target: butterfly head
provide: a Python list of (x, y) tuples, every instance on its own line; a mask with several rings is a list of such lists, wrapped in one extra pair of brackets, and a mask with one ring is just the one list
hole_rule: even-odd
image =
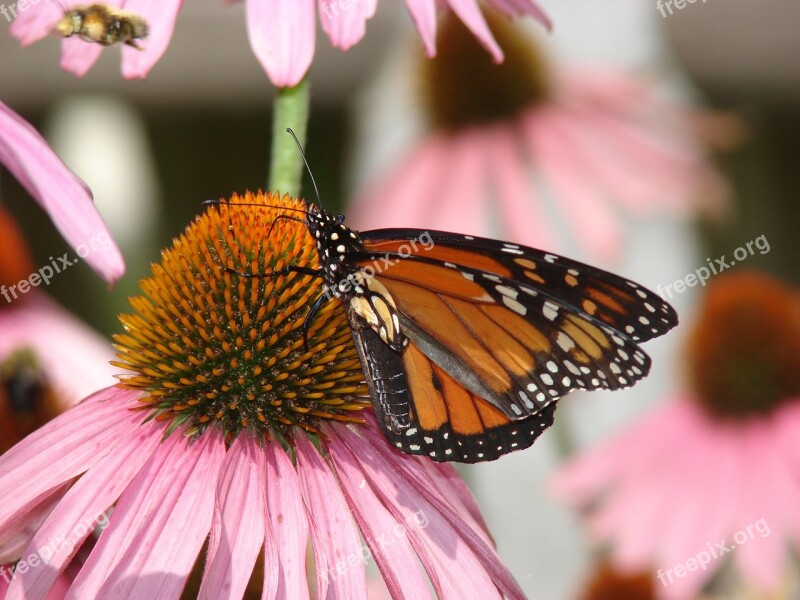
[(328, 278), (335, 280), (348, 273), (344, 273), (344, 262), (347, 254), (361, 250), (362, 246), (358, 233), (344, 225), (344, 215), (337, 215), (311, 204), (308, 209), (307, 218), (307, 226), (310, 234), (314, 237), (321, 264)]

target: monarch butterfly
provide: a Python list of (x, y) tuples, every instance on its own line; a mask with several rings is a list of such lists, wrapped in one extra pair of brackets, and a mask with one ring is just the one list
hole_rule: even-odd
[(333, 299), (343, 302), (378, 422), (389, 442), (405, 453), (428, 456), (434, 460), (472, 463), (493, 460), (509, 452), (529, 447), (552, 422), (557, 399), (574, 390), (625, 389), (648, 374), (651, 361), (637, 344), (666, 333), (679, 322), (673, 308), (654, 293), (627, 279), (564, 257), (520, 245), (454, 233), (414, 229), (385, 229), (357, 232), (344, 225), (344, 217), (308, 203), (304, 222), (316, 243), (320, 264), (318, 269), (289, 264), (273, 274), (301, 273), (323, 278), (325, 289), (304, 320), (306, 329), (323, 302)]

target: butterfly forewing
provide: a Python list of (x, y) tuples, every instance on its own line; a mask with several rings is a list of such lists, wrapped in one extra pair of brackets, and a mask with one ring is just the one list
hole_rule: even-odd
[[(386, 229), (363, 232), (361, 236), (366, 251), (382, 256), (388, 253), (397, 256), (402, 251), (404, 255), (423, 257), (445, 264), (461, 265), (523, 283), (557, 298), (622, 333), (634, 341), (645, 341), (664, 334), (677, 324), (677, 316), (673, 308), (656, 294), (634, 282), (614, 274), (567, 258), (524, 246), (483, 238), (436, 231), (400, 229)], [(409, 243), (422, 238), (428, 243)]]

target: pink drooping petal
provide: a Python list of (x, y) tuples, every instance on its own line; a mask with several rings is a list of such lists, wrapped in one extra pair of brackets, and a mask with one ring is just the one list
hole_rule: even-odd
[(348, 50), (362, 39), (365, 33), (367, 19), (373, 18), (377, 5), (377, 0), (360, 0), (346, 4), (324, 0), (319, 0), (319, 11), (322, 28), (328, 36), (333, 46), (344, 50)]
[[(686, 443), (671, 452), (665, 451), (665, 443), (671, 438), (666, 435), (670, 429), (664, 425), (653, 437), (637, 446), (628, 446), (626, 452), (628, 456), (627, 465), (616, 481), (612, 490), (588, 520), (588, 530), (595, 543), (613, 542), (616, 546), (615, 557), (618, 562), (625, 562), (635, 569), (642, 569), (648, 557), (637, 557), (631, 554), (629, 545), (638, 532), (638, 526), (644, 526), (646, 535), (653, 550), (671, 526), (676, 527), (675, 522), (663, 518), (664, 508), (670, 505), (663, 503), (670, 495), (685, 469), (683, 461), (691, 459), (692, 444)], [(629, 517), (636, 515), (643, 511), (642, 520), (655, 515), (648, 527), (641, 524), (638, 519)], [(661, 511), (652, 511), (653, 503), (661, 505)], [(679, 435), (685, 430), (672, 428), (674, 435)], [(650, 501), (651, 505), (644, 505), (644, 501)]]
[[(670, 489), (662, 489), (662, 511), (653, 521), (657, 526), (652, 532), (643, 534), (651, 541), (651, 559), (666, 570), (685, 564), (693, 557), (697, 562), (697, 555), (707, 547), (708, 540), (698, 535), (707, 521), (716, 517), (712, 514), (720, 510), (723, 514), (727, 511), (708, 494), (705, 486), (709, 484), (708, 466), (716, 461), (716, 437), (708, 427), (709, 423), (704, 415), (698, 415), (698, 419), (683, 431), (681, 448), (675, 448), (676, 452), (670, 452), (669, 439), (663, 439), (665, 463), (669, 465), (669, 472), (665, 473), (665, 478), (672, 482)], [(683, 598), (695, 597), (713, 574), (715, 569), (701, 569), (699, 564), (669, 584), (669, 592)], [(668, 501), (677, 488), (681, 490), (681, 502)], [(668, 468), (656, 465), (655, 470), (664, 471)]]
[(179, 430), (163, 441), (119, 500), (110, 521), (70, 590), (69, 600), (91, 598), (115, 600), (145, 598), (175, 598), (179, 597), (210, 529), (214, 507), (217, 479), (225, 458), (225, 445), (222, 435), (214, 428), (209, 428), (195, 441), (188, 440)]
[(341, 489), (330, 469), (314, 446), (303, 433), (297, 433), (294, 437), (297, 454), (297, 468), (303, 497), (308, 513), (316, 565), (318, 598), (327, 598), (329, 589), (332, 598), (367, 599), (365, 564), (358, 531)]
[[(115, 358), (110, 344), (97, 333), (43, 294), (30, 292), (23, 301), (15, 301), (0, 311), (0, 360), (17, 349), (31, 348), (65, 409), (98, 390), (116, 384), (114, 374), (119, 371), (108, 363)], [(0, 300), (1, 307), (4, 301)]]
[[(409, 537), (421, 559), (425, 553), (438, 565), (439, 587), (437, 591), (441, 596), (440, 587), (450, 588), (456, 592), (454, 597), (494, 597), (498, 590), (508, 598), (525, 598), (524, 594), (493, 548), (487, 544), (481, 534), (471, 528), (458, 512), (437, 490), (416, 461), (411, 461), (389, 446), (375, 423), (371, 420), (371, 426), (359, 428), (360, 437), (348, 429), (341, 429), (341, 437), (361, 463), (363, 469), (393, 515), (408, 523), (417, 522), (426, 534), (415, 538), (416, 528), (409, 528)], [(429, 524), (422, 526), (419, 514), (428, 519)], [(429, 565), (423, 560), (429, 575), (433, 577)], [(412, 511), (407, 507), (418, 507), (418, 511)]]
[(163, 427), (149, 425), (136, 429), (108, 455), (96, 465), (90, 469), (72, 486), (38, 530), (30, 545), (22, 554), (24, 559), (34, 554), (42, 559), (43, 568), (33, 568), (14, 580), (5, 599), (29, 600), (33, 598), (44, 598), (56, 582), (60, 574), (95, 527), (107, 524), (106, 510), (114, 504), (154, 451), (163, 433)]
[(267, 456), (267, 500), (268, 518), (274, 538), (274, 544), (277, 549), (280, 569), (276, 598), (309, 598), (309, 592), (306, 571), (306, 550), (308, 539), (308, 522), (305, 508), (303, 504), (299, 480), (293, 464), (277, 441), (273, 440), (265, 444), (264, 450)]
[(436, 5), (435, 0), (406, 0), (406, 5), (412, 19), (419, 34), (422, 39), (426, 54), (430, 58), (436, 55), (436, 29), (437, 24)]
[(21, 518), (11, 521), (0, 533), (0, 565), (13, 563), (22, 557), (23, 551), (31, 542), (42, 524), (58, 503), (73, 482), (69, 481), (52, 489), (39, 499), (28, 504)]
[(614, 218), (607, 204), (607, 200), (598, 192), (593, 182), (588, 180), (585, 173), (575, 168), (573, 148), (565, 143), (548, 125), (547, 109), (541, 109), (525, 120), (524, 126), (529, 143), (533, 161), (542, 177), (544, 185), (553, 193), (577, 237), (577, 242), (586, 248), (588, 252), (607, 261), (615, 259), (621, 248), (621, 233), (619, 224)]
[[(800, 428), (800, 396), (789, 400), (783, 407), (779, 408), (775, 421), (776, 425), (774, 434), (776, 445), (780, 448), (786, 464), (786, 468), (793, 472), (800, 472), (800, 444), (797, 444), (797, 432)], [(796, 547), (800, 548), (800, 523), (792, 519), (786, 536), (793, 540)]]
[(275, 87), (291, 87), (297, 85), (305, 75), (311, 63), (315, 48), (315, 7), (314, 0), (246, 0), (246, 15), (248, 35), (252, 49)]
[(60, 65), (63, 70), (73, 74), (78, 77), (83, 77), (94, 65), (103, 53), (104, 46), (94, 43), (85, 41), (76, 36), (64, 39), (61, 43), (61, 48)]
[(595, 181), (599, 189), (603, 190), (605, 196), (616, 201), (635, 216), (647, 214), (657, 208), (660, 199), (668, 202), (666, 190), (645, 177), (638, 171), (610, 152), (606, 137), (593, 131), (593, 124), (586, 119), (580, 120), (570, 118), (568, 111), (563, 113), (554, 111), (550, 115), (550, 126), (573, 147), (577, 167)]
[(0, 513), (0, 554), (10, 535), (29, 519), (29, 510), (53, 491), (99, 462), (125, 438), (125, 433), (141, 419), (141, 415), (134, 415), (128, 409), (136, 404), (137, 393), (109, 387), (95, 394), (80, 404), (57, 417), (27, 437), (0, 457), (0, 499), (3, 509)]
[(129, 46), (122, 47), (122, 74), (126, 79), (144, 78), (164, 54), (171, 40), (178, 14), (182, 5), (182, 0), (126, 0), (125, 10), (137, 13), (147, 21), (149, 29), (147, 37), (136, 42), (142, 47), (141, 51)]
[(437, 185), (427, 193), (431, 203), (428, 208), (427, 227), (441, 230), (467, 234), (482, 235), (486, 234), (486, 222), (487, 166), (484, 152), (485, 136), (484, 132), (476, 129), (463, 132), (452, 139), (450, 143), (450, 161), (447, 172), (440, 173)]
[(609, 153), (615, 153), (633, 169), (639, 169), (653, 180), (654, 185), (663, 185), (675, 190), (672, 200), (672, 207), (686, 213), (693, 207), (692, 200), (699, 175), (707, 168), (702, 157), (674, 140), (672, 136), (654, 126), (651, 118), (642, 123), (632, 119), (626, 115), (617, 115), (580, 100), (571, 108), (574, 118), (586, 119), (593, 124), (592, 131), (605, 139)]
[(59, 2), (41, 1), (34, 5), (29, 5), (26, 11), (17, 11), (17, 15), (9, 27), (9, 33), (20, 42), (22, 46), (27, 46), (48, 36), (62, 17), (65, 9)]
[(266, 457), (258, 442), (253, 436), (242, 432), (228, 450), (217, 487), (214, 515), (208, 549), (208, 557), (198, 598), (217, 599), (234, 599), (243, 597), (265, 539), (266, 491)]
[(693, 408), (690, 401), (683, 397), (678, 397), (649, 413), (624, 431), (572, 459), (562, 466), (550, 481), (551, 492), (571, 506), (580, 507), (588, 504), (601, 493), (605, 492), (619, 477), (627, 473), (639, 473), (647, 469), (651, 458), (661, 454), (661, 445), (665, 437), (679, 435), (684, 423), (692, 419)]
[(552, 24), (547, 14), (532, 0), (489, 0), (489, 4), (499, 11), (509, 16), (514, 17), (529, 15), (541, 22), (548, 30), (552, 29)]
[[(732, 523), (736, 521), (739, 510), (738, 502), (734, 499), (738, 496), (741, 475), (742, 455), (739, 434), (736, 427), (715, 428), (710, 444), (716, 450), (713, 459), (705, 464), (713, 464), (713, 469), (707, 470), (707, 478), (701, 489), (695, 491), (695, 500), (698, 506), (712, 507), (699, 512), (705, 519), (692, 531), (686, 531), (685, 535), (692, 538), (692, 542), (674, 538), (673, 547), (661, 547), (656, 559), (666, 570), (693, 557), (702, 565), (697, 573), (685, 582), (676, 578), (664, 592), (666, 598), (677, 598), (696, 597), (698, 592), (716, 573), (728, 556), (716, 557), (716, 544), (722, 540), (730, 537)], [(720, 502), (721, 497), (731, 501)]]
[(647, 113), (664, 115), (665, 112), (675, 113), (676, 106), (662, 98), (656, 93), (657, 87), (654, 83), (643, 77), (632, 75), (627, 71), (608, 65), (591, 65), (587, 66), (571, 65), (560, 70), (557, 75), (558, 79), (556, 84), (567, 101), (577, 101), (602, 108), (623, 115), (642, 115)]
[[(786, 548), (784, 524), (797, 519), (798, 496), (797, 475), (788, 473), (784, 470), (783, 458), (773, 442), (774, 428), (770, 422), (750, 422), (743, 436), (743, 457), (741, 478), (739, 484), (739, 513), (730, 535), (734, 536), (731, 544), (736, 546), (732, 552), (735, 562), (745, 579), (764, 592), (777, 592), (784, 574)], [(759, 536), (752, 524), (762, 519), (770, 528), (769, 535)], [(754, 485), (746, 476), (750, 473), (758, 473), (759, 485)]]
[(453, 11), (491, 55), (496, 63), (500, 63), (505, 59), (502, 51), (494, 38), (481, 10), (476, 0), (446, 0), (448, 4)]
[[(328, 435), (328, 449), (341, 485), (357, 523), (391, 595), (394, 599), (413, 598), (431, 598), (427, 581), (421, 569), (416, 554), (405, 534), (406, 523), (397, 521), (384, 506), (380, 499), (367, 481), (356, 459), (347, 447), (340, 440), (336, 432), (340, 427), (326, 427)], [(369, 559), (370, 554), (366, 554), (364, 561)]]
[(498, 200), (498, 212), (502, 213), (504, 228), (504, 237), (512, 241), (540, 248), (553, 248), (555, 243), (547, 223), (546, 215), (539, 203), (529, 167), (525, 163), (525, 149), (519, 146), (519, 141), (513, 130), (514, 125), (501, 125), (488, 132), (486, 150), (495, 193)]
[(458, 510), (465, 521), (469, 524), (472, 529), (482, 536), (488, 545), (495, 546), (495, 542), (481, 513), (476, 500), (471, 491), (451, 465), (446, 463), (439, 463), (423, 458), (418, 459), (419, 464), (433, 483), (440, 494), (448, 499), (452, 506)]
[(348, 214), (348, 219), (353, 227), (364, 230), (385, 227), (431, 227), (430, 223), (426, 222), (432, 202), (443, 179), (442, 175), (450, 160), (450, 142), (448, 137), (443, 135), (433, 135), (410, 153), (387, 177), (379, 180), (377, 184), (367, 187), (366, 191), (358, 196)]
[(31, 126), (0, 101), (0, 161), (47, 212), (57, 228), (78, 254), (99, 274), (109, 282), (116, 281), (124, 272), (124, 261), (93, 203), (91, 193), (82, 181), (75, 176), (54, 153), (41, 135)]

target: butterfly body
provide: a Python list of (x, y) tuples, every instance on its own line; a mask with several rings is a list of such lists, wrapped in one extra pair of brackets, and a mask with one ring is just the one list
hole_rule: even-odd
[(342, 216), (335, 216), (330, 212), (310, 206), (307, 216), (307, 224), (310, 234), (315, 238), (321, 264), (321, 274), (330, 295), (347, 305), (350, 320), (371, 328), (378, 334), (382, 341), (395, 351), (401, 351), (408, 343), (408, 339), (401, 333), (399, 318), (394, 300), (391, 295), (381, 283), (365, 274), (362, 268), (352, 263), (348, 258), (361, 254), (365, 249), (358, 233), (344, 225)]
[(444, 232), (408, 229), (392, 229), (357, 232), (344, 225), (344, 218), (312, 205), (305, 214), (309, 233), (315, 238), (326, 291), (318, 302), (332, 298), (343, 302), (364, 369), (378, 423), (391, 443), (404, 452), (429, 456), (438, 461), (482, 462), (530, 445), (552, 423), (557, 399), (572, 391), (627, 388), (647, 374), (651, 362), (637, 343), (662, 334), (678, 323), (676, 313), (661, 298), (632, 281), (556, 255), (510, 243)]

